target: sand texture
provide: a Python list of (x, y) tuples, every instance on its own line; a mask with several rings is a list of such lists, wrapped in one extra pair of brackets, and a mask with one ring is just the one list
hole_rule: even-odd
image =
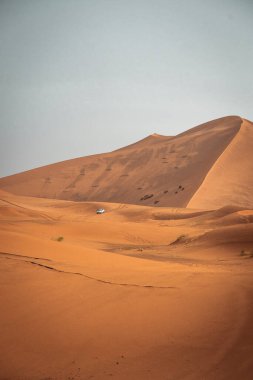
[(100, 154), (66, 161), (0, 179), (0, 188), (15, 194), (47, 198), (52, 198), (79, 201), (95, 201), (116, 202), (145, 205), (202, 208), (216, 208), (228, 205), (236, 205), (244, 207), (253, 207), (252, 187), (253, 183), (252, 171), (253, 167), (253, 161), (250, 157), (252, 151), (253, 137), (253, 124), (237, 116), (230, 116), (206, 123), (174, 137), (167, 137), (154, 134), (134, 144), (110, 153)]
[[(11, 195), (1, 191), (0, 198), (0, 302), (1, 306), (0, 327), (0, 379), (58, 379), (166, 379), (252, 379), (253, 369), (253, 332), (252, 328), (253, 308), (252, 302), (253, 292), (253, 211), (236, 207), (227, 207), (212, 211), (175, 208), (157, 208), (115, 203), (85, 202), (78, 203), (69, 201), (41, 199)], [(96, 215), (96, 207), (104, 207), (108, 213)]]
[[(106, 380), (253, 380), (253, 199), (252, 195), (253, 179), (253, 123), (233, 115), (201, 125), (175, 137), (152, 135), (132, 145), (113, 152), (66, 161), (0, 179), (0, 380)], [(100, 215), (96, 214), (97, 208), (105, 208), (106, 212)]]

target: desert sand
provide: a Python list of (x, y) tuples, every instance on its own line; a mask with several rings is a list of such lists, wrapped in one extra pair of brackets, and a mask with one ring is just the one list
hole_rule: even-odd
[[(133, 145), (111, 153), (72, 160), (0, 179), (0, 305), (0, 380), (82, 379), (165, 380), (187, 379), (192, 380), (253, 379), (253, 332), (252, 328), (253, 308), (253, 236), (252, 161), (252, 123), (237, 117), (229, 117), (194, 128), (174, 138), (155, 135)], [(136, 196), (138, 186), (143, 187), (139, 194), (157, 194), (140, 202)], [(129, 174), (117, 184), (116, 174), (124, 173)], [(67, 195), (63, 192), (70, 180), (74, 182)], [(97, 215), (95, 210), (100, 207), (106, 208), (106, 213)], [(90, 184), (97, 182), (101, 186), (89, 192)], [(176, 173), (168, 179), (165, 175), (166, 171)], [(106, 166), (111, 169), (104, 174)], [(84, 201), (75, 196), (77, 192)]]
[(250, 157), (252, 153), (253, 127), (252, 123), (238, 116), (229, 116), (206, 123), (173, 137), (168, 137), (155, 134), (127, 147), (112, 152), (74, 159), (32, 170), (0, 179), (0, 188), (15, 194), (46, 198), (52, 198), (79, 201), (97, 201), (159, 206), (203, 208), (211, 208), (215, 209), (227, 205), (238, 205), (246, 208), (253, 207), (252, 189), (253, 183), (252, 173), (253, 169), (253, 161)]

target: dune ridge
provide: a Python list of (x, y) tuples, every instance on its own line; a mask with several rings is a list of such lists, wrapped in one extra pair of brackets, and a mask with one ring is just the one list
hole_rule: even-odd
[[(15, 194), (46, 198), (52, 198), (79, 201), (100, 201), (159, 206), (203, 208), (216, 208), (231, 204), (246, 207), (253, 207), (253, 199), (251, 193), (252, 182), (250, 174), (252, 167), (250, 158), (253, 138), (253, 130), (252, 123), (237, 116), (230, 116), (208, 122), (173, 137), (168, 137), (155, 134), (149, 136), (138, 142), (112, 152), (84, 157), (61, 162), (0, 179), (0, 188)], [(240, 167), (245, 167), (245, 176), (241, 172)]]
[[(155, 134), (114, 152), (69, 160), (0, 179), (0, 380), (68, 380), (91, 379), (104, 380), (108, 378), (123, 380), (224, 380), (253, 379), (253, 332), (252, 328), (253, 308), (253, 248), (252, 157), (253, 124), (235, 115), (203, 124), (174, 137), (168, 137)], [(107, 211), (102, 214), (95, 213), (99, 207)]]
[(188, 207), (213, 208), (221, 207), (227, 204), (239, 205), (245, 207), (253, 207), (251, 190), (253, 185), (253, 178), (251, 174), (253, 171), (253, 162), (251, 158), (253, 143), (253, 124), (247, 120), (243, 119), (241, 126), (231, 142), (217, 159), (207, 174), (203, 182), (188, 204)]

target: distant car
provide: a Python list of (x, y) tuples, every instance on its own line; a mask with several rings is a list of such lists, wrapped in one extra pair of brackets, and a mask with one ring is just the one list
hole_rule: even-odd
[(101, 208), (97, 209), (96, 212), (97, 214), (101, 214), (105, 213), (105, 209)]

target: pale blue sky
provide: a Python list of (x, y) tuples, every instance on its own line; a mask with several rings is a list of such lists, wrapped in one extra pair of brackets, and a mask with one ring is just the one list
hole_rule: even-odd
[(134, 142), (154, 132), (165, 135), (173, 135), (206, 121), (227, 115), (235, 114), (253, 120), (253, 0), (82, 0), (0, 0), (0, 176), (6, 175), (71, 158), (109, 151)]

